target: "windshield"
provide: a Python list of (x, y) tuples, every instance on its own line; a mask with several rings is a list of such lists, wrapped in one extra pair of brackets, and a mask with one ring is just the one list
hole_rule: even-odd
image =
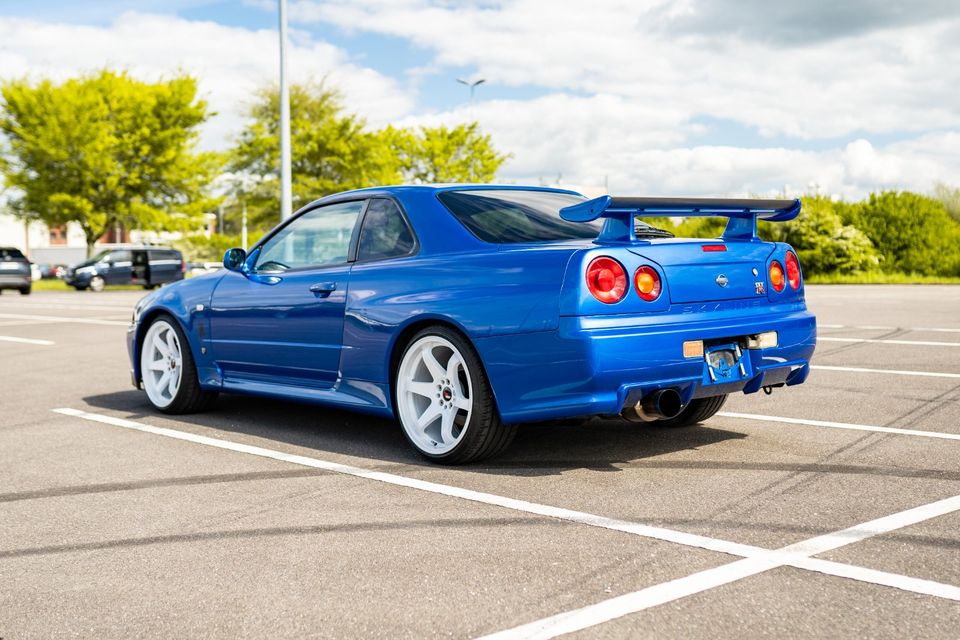
[(576, 223), (563, 220), (559, 215), (559, 209), (584, 201), (582, 196), (557, 192), (502, 189), (498, 190), (450, 191), (440, 192), (437, 197), (451, 213), (478, 238), (489, 243), (507, 243), (593, 239), (599, 234), (601, 223)]

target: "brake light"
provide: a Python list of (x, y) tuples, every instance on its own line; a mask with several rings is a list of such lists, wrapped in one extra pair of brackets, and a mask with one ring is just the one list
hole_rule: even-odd
[(598, 257), (591, 261), (586, 272), (586, 281), (588, 289), (595, 298), (601, 302), (609, 304), (619, 302), (625, 296), (627, 288), (627, 275), (622, 265), (614, 259), (607, 257)]
[(181, 273), (186, 273), (186, 263), (182, 260), (181, 259), (180, 269)]
[(772, 287), (776, 292), (780, 292), (784, 289), (785, 281), (783, 268), (779, 262), (775, 260), (771, 263), (769, 273), (770, 283)]
[(721, 244), (710, 244), (706, 245), (702, 245), (702, 251), (707, 252), (725, 252), (727, 249), (725, 245)]
[(652, 301), (657, 299), (661, 292), (661, 280), (656, 270), (649, 266), (641, 266), (636, 271), (634, 277), (634, 286), (639, 296), (646, 301)]
[(795, 254), (791, 251), (787, 251), (785, 260), (786, 272), (786, 277), (791, 287), (796, 290), (800, 285), (801, 276), (799, 263)]

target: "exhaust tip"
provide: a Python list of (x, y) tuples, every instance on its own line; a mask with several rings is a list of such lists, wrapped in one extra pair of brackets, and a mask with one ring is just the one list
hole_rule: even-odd
[(645, 396), (633, 406), (625, 406), (621, 414), (626, 419), (637, 422), (652, 422), (657, 420), (670, 419), (679, 415), (683, 408), (682, 399), (678, 390), (672, 388), (656, 390)]

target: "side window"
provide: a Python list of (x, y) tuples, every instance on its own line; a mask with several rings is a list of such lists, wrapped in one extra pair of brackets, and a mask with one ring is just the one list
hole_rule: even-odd
[(262, 248), (255, 269), (259, 271), (284, 271), (290, 269), (346, 263), (352, 234), (359, 214), (363, 206), (362, 200), (329, 205), (312, 210), (300, 216), (267, 241)]
[(358, 261), (383, 259), (408, 255), (414, 248), (414, 238), (399, 209), (393, 201), (385, 199), (371, 199), (365, 214), (358, 247), (357, 257)]
[(115, 250), (110, 253), (108, 257), (108, 261), (114, 263), (130, 263), (131, 259), (132, 259), (131, 252), (126, 250)]

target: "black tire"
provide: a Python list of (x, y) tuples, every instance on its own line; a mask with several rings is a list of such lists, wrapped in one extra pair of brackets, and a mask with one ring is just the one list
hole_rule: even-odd
[(674, 418), (657, 420), (650, 424), (663, 427), (683, 427), (692, 425), (703, 422), (717, 413), (722, 407), (726, 401), (727, 395), (723, 395), (694, 399)]
[[(431, 462), (448, 465), (465, 464), (493, 457), (503, 452), (512, 443), (516, 433), (516, 425), (506, 424), (500, 419), (492, 389), (481, 360), (472, 344), (458, 332), (446, 326), (436, 325), (421, 330), (408, 341), (393, 373), (393, 397), (396, 416), (401, 423), (401, 429), (410, 444), (418, 453)], [(469, 377), (473, 392), (471, 414), (458, 443), (451, 450), (439, 455), (423, 449), (411, 438), (403, 426), (398, 408), (398, 378), (401, 369), (400, 363), (413, 345), (427, 336), (438, 336), (452, 343), (460, 353), (464, 361), (466, 373)]]
[(19, 289), (20, 294), (23, 295), (30, 295), (32, 291), (32, 286), (30, 286), (23, 288)]
[[(164, 408), (150, 402), (154, 408), (164, 413), (174, 415), (201, 412), (209, 408), (218, 396), (218, 392), (203, 390), (200, 385), (196, 365), (186, 336), (178, 321), (168, 314), (160, 314), (153, 318), (142, 334), (146, 336), (151, 326), (160, 321), (164, 321), (172, 326), (177, 335), (181, 347), (182, 361), (182, 369), (180, 385), (172, 402)], [(144, 346), (142, 340), (137, 355), (139, 362)]]
[(157, 285), (146, 284), (142, 286), (144, 290), (151, 290), (155, 289)]

